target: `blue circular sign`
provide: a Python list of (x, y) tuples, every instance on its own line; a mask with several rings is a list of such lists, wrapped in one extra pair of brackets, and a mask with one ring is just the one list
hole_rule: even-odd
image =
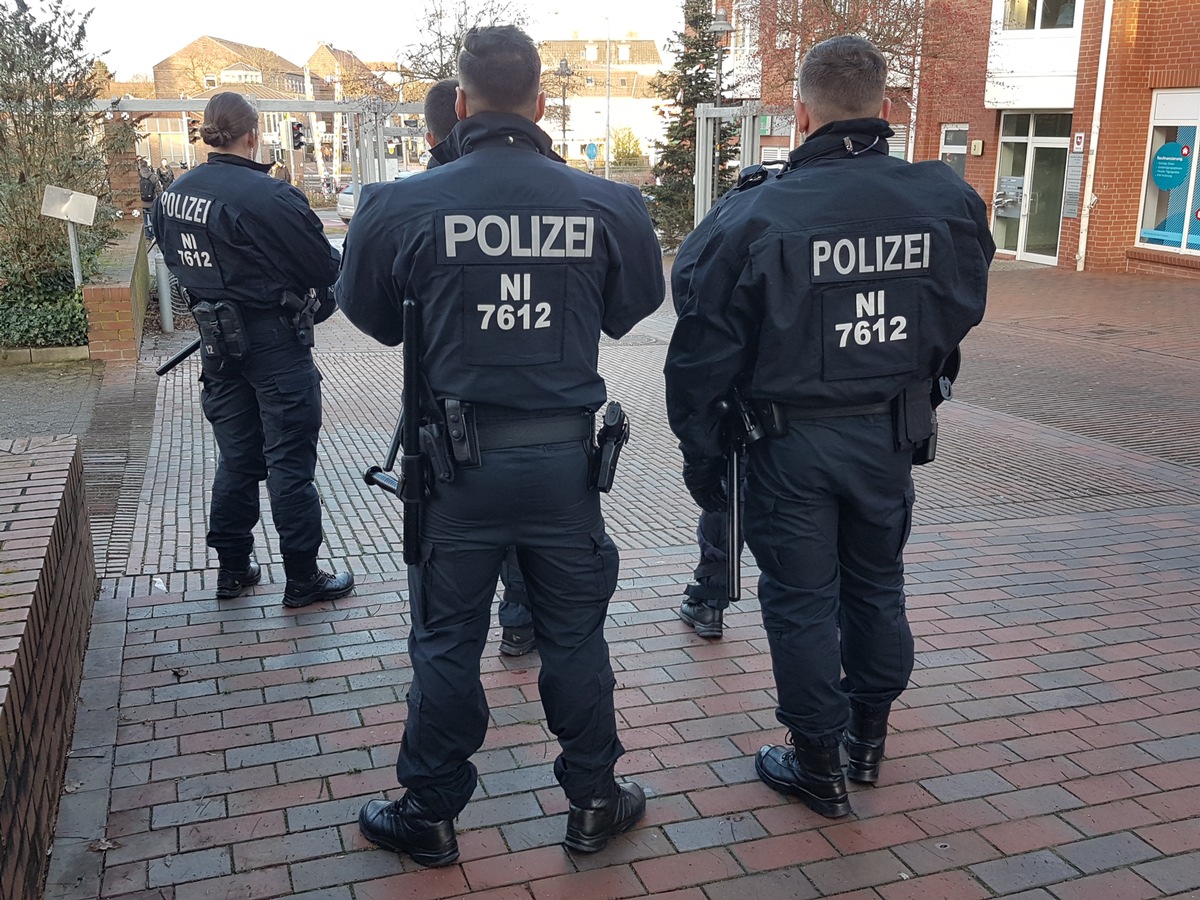
[(598, 148), (595, 142), (590, 142), (586, 147), (585, 153), (588, 159), (595, 160), (598, 156)]
[(1190, 167), (1191, 147), (1177, 142), (1171, 142), (1164, 145), (1156, 151), (1151, 162), (1151, 176), (1156, 186), (1165, 191), (1170, 191), (1186, 182)]

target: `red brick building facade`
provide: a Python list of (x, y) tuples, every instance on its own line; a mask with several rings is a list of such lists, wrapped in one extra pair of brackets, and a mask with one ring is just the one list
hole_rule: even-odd
[[(947, 158), (987, 200), (999, 246), (1004, 254), (1086, 271), (1126, 271), (1200, 278), (1200, 177), (1193, 159), (1200, 117), (1200, 21), (1195, 0), (936, 0), (930, 3), (919, 88), (915, 159)], [(1048, 61), (1065, 46), (1078, 47), (1073, 70), (1065, 74)], [(1093, 117), (1102, 73), (1099, 121)]]

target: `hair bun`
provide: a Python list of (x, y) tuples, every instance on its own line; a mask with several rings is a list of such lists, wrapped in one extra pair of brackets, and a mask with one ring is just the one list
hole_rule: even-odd
[(201, 128), (202, 137), (205, 143), (211, 146), (218, 147), (222, 146), (232, 141), (232, 135), (215, 124), (211, 123), (205, 123)]

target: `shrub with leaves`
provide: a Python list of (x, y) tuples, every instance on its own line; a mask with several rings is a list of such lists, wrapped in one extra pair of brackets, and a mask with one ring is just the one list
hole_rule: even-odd
[(110, 152), (132, 141), (132, 127), (100, 130), (92, 105), (100, 85), (96, 58), (84, 49), (87, 17), (66, 7), (62, 0), (51, 0), (36, 10), (22, 0), (1, 0), (0, 5), (0, 288), (0, 302), (24, 302), (31, 290), (37, 296), (64, 271), (68, 290), (58, 298), (68, 303), (73, 290), (68, 240), (64, 221), (41, 215), (41, 201), (48, 184), (102, 197), (95, 226), (78, 228), (85, 271), (111, 235), (112, 207), (102, 203), (110, 194), (106, 161)]

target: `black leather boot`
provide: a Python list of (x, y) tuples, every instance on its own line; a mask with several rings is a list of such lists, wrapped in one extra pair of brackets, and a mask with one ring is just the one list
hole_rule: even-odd
[(564, 843), (569, 849), (589, 853), (601, 850), (613, 836), (629, 831), (644, 816), (646, 802), (644, 793), (639, 785), (631, 782), (620, 785), (614, 784), (615, 793), (604, 798), (591, 800), (578, 805), (572, 802), (569, 807), (566, 834)]
[(844, 773), (841, 768), (839, 747), (810, 746), (789, 735), (789, 743), (793, 743), (795, 748), (768, 745), (761, 748), (756, 757), (755, 768), (761, 780), (777, 791), (796, 796), (812, 810), (827, 818), (838, 818), (851, 813)]
[(890, 707), (873, 709), (851, 702), (849, 725), (845, 733), (845, 744), (848, 755), (847, 777), (856, 782), (874, 784), (879, 778), (879, 764), (884, 755), (884, 748)]
[(346, 596), (354, 589), (354, 579), (352, 574), (348, 572), (333, 574), (318, 570), (307, 578), (288, 578), (283, 599), (284, 605), (293, 608), (303, 607), (316, 602), (333, 600)]
[(361, 808), (359, 819), (360, 831), (366, 839), (379, 846), (397, 853), (406, 853), (422, 866), (435, 867), (449, 865), (458, 859), (459, 851), (452, 821), (447, 819), (436, 819), (408, 794), (396, 801), (370, 800)]
[(244, 593), (246, 589), (258, 583), (261, 577), (261, 571), (259, 563), (249, 560), (232, 563), (228, 561), (222, 561), (217, 577), (216, 598), (221, 599), (233, 599)]
[(723, 610), (692, 599), (685, 599), (682, 603), (679, 613), (680, 619), (693, 627), (698, 636), (706, 638), (721, 638), (723, 634)]

